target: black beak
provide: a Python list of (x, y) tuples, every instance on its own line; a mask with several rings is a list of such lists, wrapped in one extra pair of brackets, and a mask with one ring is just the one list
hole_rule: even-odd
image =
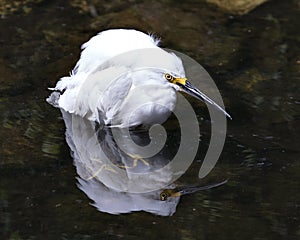
[(216, 107), (225, 114), (228, 118), (232, 119), (230, 115), (222, 108), (220, 106), (207, 96), (195, 87), (188, 81), (186, 79), (185, 84), (177, 83), (181, 88), (181, 91), (183, 91), (192, 96), (204, 102), (207, 102)]

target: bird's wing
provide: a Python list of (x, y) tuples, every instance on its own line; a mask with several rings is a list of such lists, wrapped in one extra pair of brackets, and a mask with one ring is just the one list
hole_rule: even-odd
[(111, 119), (118, 113), (121, 103), (127, 95), (132, 85), (132, 78), (129, 76), (131, 75), (127, 68), (123, 67), (111, 67), (101, 71), (97, 71), (89, 75), (82, 85), (78, 91), (77, 95), (76, 104), (76, 109), (75, 113), (89, 118), (91, 120), (100, 122), (103, 120), (106, 124), (110, 123)]

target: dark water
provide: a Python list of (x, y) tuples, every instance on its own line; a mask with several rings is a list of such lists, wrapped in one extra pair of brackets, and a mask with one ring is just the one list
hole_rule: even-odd
[[(0, 152), (0, 239), (120, 239), (189, 239), (299, 239), (300, 233), (299, 209), (300, 205), (299, 123), (300, 43), (300, 1), (272, 1), (244, 16), (234, 16), (220, 12), (212, 6), (199, 1), (174, 2), (170, 1), (154, 2), (133, 1), (117, 2), (104, 1), (96, 6), (98, 17), (91, 17), (88, 7), (82, 8), (78, 1), (33, 1), (22, 5), (14, 12), (3, 14), (1, 19), (0, 92), (1, 147)], [(228, 124), (228, 131), (225, 146), (216, 167), (201, 183), (205, 185), (228, 179), (227, 183), (217, 188), (198, 192), (181, 197), (173, 216), (164, 217), (142, 211), (127, 214), (115, 215), (101, 212), (91, 205), (91, 201), (77, 186), (77, 174), (65, 138), (65, 126), (60, 113), (44, 101), (48, 94), (47, 87), (55, 84), (58, 78), (67, 74), (73, 67), (79, 55), (79, 46), (98, 31), (115, 27), (131, 27), (156, 33), (162, 40), (162, 45), (182, 52), (194, 58), (210, 72), (221, 92), (226, 106), (233, 118)], [(195, 106), (199, 119), (202, 136), (202, 144), (194, 163), (180, 181), (184, 183), (195, 183), (209, 140), (210, 127), (208, 114), (205, 108)]]

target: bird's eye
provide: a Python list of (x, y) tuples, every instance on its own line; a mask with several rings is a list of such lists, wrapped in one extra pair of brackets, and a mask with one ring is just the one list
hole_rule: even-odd
[(171, 81), (175, 78), (173, 76), (169, 74), (165, 74), (165, 76), (166, 80)]
[(166, 201), (168, 197), (168, 194), (164, 192), (163, 191), (160, 195), (160, 200), (162, 201)]

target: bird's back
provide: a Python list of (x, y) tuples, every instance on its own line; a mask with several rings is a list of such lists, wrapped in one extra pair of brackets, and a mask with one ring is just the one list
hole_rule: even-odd
[(91, 38), (89, 41), (82, 45), (83, 52), (82, 50), (81, 56), (74, 69), (74, 73), (81, 72), (90, 72), (109, 59), (114, 57), (120, 54), (134, 50), (140, 49), (151, 48), (159, 48), (157, 47), (159, 40), (151, 36), (141, 32), (131, 29), (113, 29), (101, 32), (97, 35)]

